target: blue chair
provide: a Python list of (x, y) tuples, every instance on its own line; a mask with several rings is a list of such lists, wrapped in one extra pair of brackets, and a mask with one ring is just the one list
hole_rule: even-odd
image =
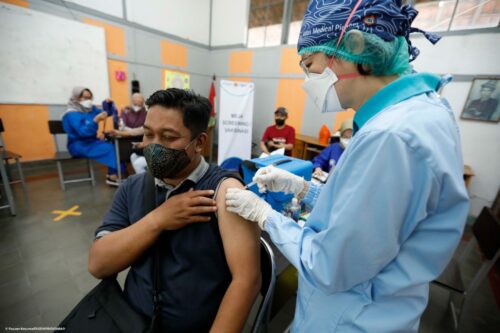
[(239, 172), (239, 169), (242, 162), (242, 159), (238, 157), (229, 157), (222, 162), (220, 166), (223, 169), (236, 172)]

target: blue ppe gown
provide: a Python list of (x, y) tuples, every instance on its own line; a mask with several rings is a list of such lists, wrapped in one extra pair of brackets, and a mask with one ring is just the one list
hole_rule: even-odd
[(324, 171), (329, 173), (333, 167), (337, 164), (343, 152), (344, 152), (344, 148), (338, 143), (334, 143), (322, 150), (320, 154), (313, 158), (312, 163), (313, 161), (313, 170), (319, 167)]
[(99, 140), (96, 136), (98, 128), (98, 124), (93, 121), (94, 117), (103, 111), (92, 105), (91, 111), (87, 113), (76, 111), (67, 112), (63, 117), (63, 127), (68, 136), (68, 141), (67, 146), (68, 150), (73, 157), (83, 157), (92, 159), (109, 167), (110, 169), (108, 173), (115, 173), (117, 164), (115, 150), (113, 144)]
[(440, 275), (449, 261), (461, 237), (469, 206), (469, 201), (463, 179), (463, 166), (458, 128), (449, 105), (436, 94), (440, 82), (439, 77), (429, 74), (412, 74), (394, 81), (375, 94), (356, 113), (354, 128), (356, 132), (327, 183), (320, 187), (311, 184), (304, 201), (313, 208), (304, 228), (288, 218), (274, 211), (267, 217), (264, 228), (274, 243), (300, 273), (295, 316), (291, 332), (417, 332), (421, 315), (426, 307), (430, 282)]

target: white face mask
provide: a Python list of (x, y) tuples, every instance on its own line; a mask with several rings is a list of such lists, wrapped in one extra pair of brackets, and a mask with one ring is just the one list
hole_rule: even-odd
[(132, 108), (134, 112), (139, 112), (142, 108), (142, 107), (134, 105), (132, 105)]
[(92, 107), (92, 100), (88, 99), (81, 101), (78, 103), (84, 107), (84, 108), (89, 109)]
[(346, 146), (348, 146), (351, 139), (349, 138), (340, 138), (340, 143), (341, 145), (344, 149), (348, 147)]
[(334, 85), (338, 80), (336, 74), (328, 67), (326, 67), (322, 74), (310, 73), (309, 74), (302, 86), (303, 88), (314, 103), (322, 113), (329, 112), (335, 112), (344, 111), (341, 105), (336, 91)]

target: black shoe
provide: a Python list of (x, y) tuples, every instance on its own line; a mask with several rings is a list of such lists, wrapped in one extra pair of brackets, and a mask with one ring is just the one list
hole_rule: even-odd
[(114, 180), (108, 176), (106, 178), (106, 184), (111, 185), (109, 186), (119, 187), (120, 184), (118, 180)]

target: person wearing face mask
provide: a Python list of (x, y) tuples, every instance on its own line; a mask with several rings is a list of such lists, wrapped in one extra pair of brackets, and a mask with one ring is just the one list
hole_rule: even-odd
[(134, 309), (150, 319), (153, 314), (153, 271), (154, 246), (159, 246), (161, 275), (159, 332), (241, 332), (260, 288), (261, 281), (260, 266), (259, 230), (257, 226), (226, 210), (225, 199), (227, 187), (243, 188), (241, 180), (232, 173), (214, 165), (209, 165), (201, 155), (207, 140), (207, 132), (211, 109), (209, 100), (184, 89), (172, 88), (155, 92), (147, 100), (148, 111), (144, 127), (144, 152), (150, 174), (155, 177), (157, 208), (145, 216), (143, 204), (144, 189), (147, 173), (130, 176), (118, 189), (111, 207), (96, 232), (96, 239), (89, 252), (89, 271), (97, 278), (109, 277), (129, 267), (124, 293), (126, 299)]
[(144, 101), (144, 97), (139, 93), (134, 93), (131, 98), (131, 105), (125, 107), (121, 110), (120, 117), (123, 122), (124, 127), (122, 130), (118, 129), (114, 129), (109, 132), (113, 136), (127, 137), (138, 136), (142, 136), (144, 132), (143, 127), (146, 117), (147, 111), (145, 107)]
[(284, 148), (285, 150), (285, 155), (290, 156), (295, 142), (295, 129), (292, 127), (285, 124), (288, 114), (286, 108), (282, 107), (278, 107), (275, 112), (275, 124), (268, 127), (265, 131), (262, 138), (260, 146), (263, 152), (267, 154), (277, 149)]
[(341, 124), (340, 131), (340, 142), (332, 144), (323, 150), (322, 150), (320, 154), (313, 158), (313, 176), (321, 176), (323, 172), (330, 173), (338, 162), (344, 151), (347, 147), (349, 143), (352, 136), (353, 123), (353, 119), (347, 119)]
[(116, 165), (116, 157), (114, 147), (111, 143), (105, 142), (98, 138), (98, 123), (106, 121), (107, 117), (112, 115), (116, 109), (112, 100), (108, 99), (103, 101), (104, 111), (93, 104), (93, 95), (90, 89), (82, 87), (75, 87), (68, 102), (66, 111), (62, 117), (63, 127), (68, 136), (67, 149), (73, 157), (83, 157), (93, 159), (100, 163), (105, 164), (108, 168), (106, 179), (107, 184), (113, 186), (118, 186)]
[[(134, 93), (131, 98), (131, 105), (124, 107), (121, 112), (120, 119), (124, 127), (123, 129), (114, 129), (109, 132), (109, 136), (116, 137), (128, 138), (141, 136), (144, 134), (144, 130), (143, 126), (146, 118), (147, 111), (144, 102), (144, 97), (139, 93)], [(134, 145), (135, 152), (130, 155), (130, 160), (135, 173), (141, 173), (146, 172), (147, 166), (146, 160), (142, 154), (142, 150), (144, 147), (143, 143), (139, 142)]]
[(291, 332), (416, 332), (429, 295), (429, 282), (437, 278), (447, 265), (461, 237), (469, 206), (469, 200), (462, 177), (463, 165), (458, 128), (449, 104), (436, 93), (444, 81), (434, 74), (413, 72), (409, 62), (419, 55), (409, 38), (411, 32), (421, 32), (434, 44), (440, 38), (410, 26), (417, 13), (410, 5), (402, 5), (400, 0), (312, 0), (306, 10), (298, 43), (298, 50), (306, 77), (303, 88), (322, 112), (333, 112), (349, 108), (356, 110), (353, 127), (353, 137), (331, 176), (324, 185), (316, 185), (276, 167), (258, 169), (254, 178), (261, 190), (291, 193), (313, 208), (303, 228), (293, 220), (273, 210), (269, 204), (250, 191), (229, 188), (226, 198), (227, 209), (258, 224), (299, 272), (296, 310)]

